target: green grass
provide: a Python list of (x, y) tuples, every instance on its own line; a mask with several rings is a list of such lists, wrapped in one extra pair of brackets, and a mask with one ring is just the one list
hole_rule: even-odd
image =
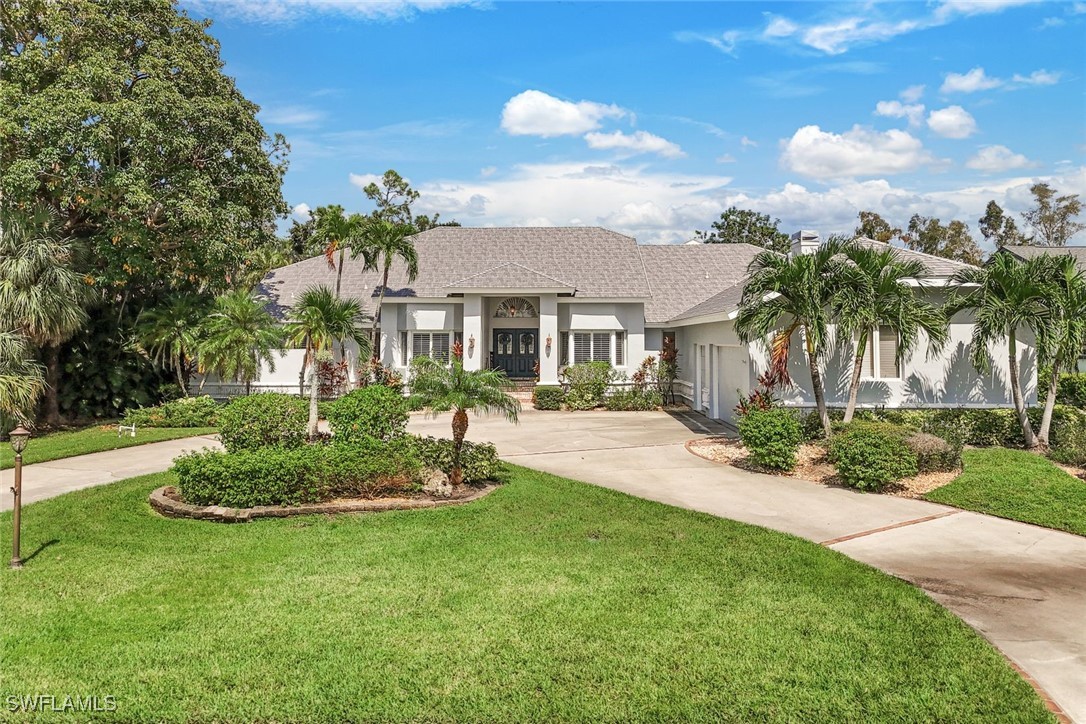
[(1086, 536), (1086, 482), (1072, 476), (1042, 456), (1025, 451), (1000, 448), (966, 450), (963, 456), (963, 473), (952, 482), (927, 494), (926, 498), (935, 502), (1074, 533)]
[[(136, 437), (125, 436), (118, 437), (116, 424), (100, 426), (94, 426), (72, 431), (55, 432), (31, 438), (23, 455), (24, 464), (44, 462), (85, 454), (124, 448), (150, 443), (208, 434), (215, 432), (216, 428), (138, 428)], [(8, 469), (14, 466), (14, 454), (9, 444), (0, 442), (0, 469)]]
[[(462, 507), (361, 516), (310, 517), (232, 525), (160, 518), (146, 504), (149, 490), (174, 481), (170, 473), (136, 478), (30, 505), (24, 509), (24, 555), (34, 554), (23, 571), (0, 570), (0, 696), (29, 693), (117, 697), (116, 719), (168, 721), (462, 720), (485, 721), (627, 720), (800, 721), (1052, 721), (1040, 701), (991, 646), (917, 589), (822, 547), (785, 535), (515, 467), (506, 486), (481, 501)], [(9, 545), (10, 514), (0, 515), (0, 551)]]

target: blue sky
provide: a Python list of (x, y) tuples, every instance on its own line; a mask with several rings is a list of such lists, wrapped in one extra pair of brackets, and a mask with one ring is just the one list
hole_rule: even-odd
[(351, 210), (368, 210), (360, 187), (390, 167), (400, 171), (422, 194), (418, 209), (471, 225), (602, 225), (653, 243), (685, 242), (732, 204), (780, 217), (784, 229), (812, 228), (826, 233), (851, 230), (859, 209), (874, 209), (900, 226), (914, 213), (964, 219), (973, 229), (989, 198), (1016, 212), (1029, 206), (1029, 184), (1046, 179), (1062, 191), (1086, 194), (1086, 3), (1036, 3), (1013, 0), (846, 4), (796, 3), (507, 3), (316, 0), (186, 0), (182, 5), (194, 16), (210, 17), (229, 72), (246, 95), (261, 106), (265, 127), (284, 134), (293, 147), (284, 192), (299, 218), (311, 207), (336, 202)]

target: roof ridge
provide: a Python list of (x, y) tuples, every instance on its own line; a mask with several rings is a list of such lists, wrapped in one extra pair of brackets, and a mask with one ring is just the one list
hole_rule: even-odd
[(965, 267), (973, 267), (973, 265), (957, 260), (931, 254), (906, 247), (898, 247), (888, 242), (883, 242), (864, 236), (857, 236), (854, 240), (861, 241), (868, 241), (875, 244), (882, 244), (892, 249), (919, 255), (943, 262), (954, 264)]
[(505, 267), (514, 266), (567, 287), (573, 287), (574, 285), (515, 261), (506, 261), (484, 270), (480, 271), (458, 280), (456, 280), (445, 285), (446, 287), (459, 285), (464, 282), (483, 275), (489, 274)]

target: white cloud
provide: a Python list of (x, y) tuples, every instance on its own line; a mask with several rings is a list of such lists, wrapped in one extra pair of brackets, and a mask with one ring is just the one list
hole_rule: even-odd
[(631, 134), (626, 134), (620, 130), (612, 133), (603, 133), (595, 132), (586, 134), (584, 138), (590, 148), (601, 150), (615, 150), (632, 155), (644, 153), (654, 153), (667, 158), (677, 158), (685, 156), (680, 146), (659, 136), (643, 131), (637, 131)]
[(876, 105), (875, 113), (880, 116), (899, 118), (908, 118), (910, 126), (918, 126), (922, 121), (925, 108), (924, 104), (904, 104), (896, 100), (890, 101), (879, 101)]
[(1043, 30), (1062, 26), (1067, 23), (1064, 19), (1057, 17), (1047, 17), (1043, 19), (1039, 29)]
[[(372, 183), (381, 184), (383, 177), (377, 174), (358, 174), (352, 173), (348, 175), (350, 183), (355, 186), (360, 190), (364, 190), (365, 187)], [(405, 177), (404, 181), (409, 181)]]
[(823, 131), (818, 125), (808, 125), (797, 130), (791, 138), (782, 142), (781, 164), (786, 168), (807, 176), (819, 179), (836, 179), (907, 172), (933, 163), (937, 160), (924, 148), (921, 141), (907, 132), (894, 129), (883, 132), (857, 126), (842, 134)]
[(745, 135), (741, 137), (740, 142), (742, 147), (757, 147), (758, 143)]
[(924, 26), (921, 21), (908, 20), (893, 22), (874, 22), (862, 17), (850, 17), (832, 22), (812, 26), (803, 31), (801, 35), (803, 44), (830, 55), (844, 54), (856, 44), (867, 44), (889, 40), (897, 36), (919, 29)]
[(303, 223), (307, 221), (311, 218), (311, 207), (307, 204), (303, 202), (293, 206), (291, 212), (291, 217), (296, 220)]
[(545, 137), (582, 134), (599, 128), (601, 120), (607, 118), (620, 118), (628, 115), (628, 111), (616, 105), (609, 105), (588, 101), (572, 102), (559, 99), (537, 90), (527, 90), (511, 98), (503, 107), (501, 125), (504, 131), (512, 135), (531, 135)]
[(954, 105), (945, 108), (931, 111), (927, 118), (927, 125), (936, 134), (946, 138), (961, 139), (971, 136), (978, 129), (975, 120), (962, 106)]
[(1015, 74), (1012, 79), (1012, 83), (1023, 85), (1053, 85), (1059, 82), (1061, 74), (1057, 72), (1051, 72), (1041, 69), (1032, 72), (1030, 75), (1026, 76)]
[(763, 32), (764, 36), (770, 38), (781, 38), (791, 36), (799, 30), (799, 26), (789, 19), (779, 16), (771, 16), (771, 17)]
[(290, 105), (279, 107), (265, 108), (261, 110), (260, 115), (262, 121), (273, 125), (314, 126), (325, 117), (324, 112), (310, 107), (297, 105)]
[(917, 102), (923, 95), (926, 88), (925, 84), (918, 84), (907, 87), (899, 93), (899, 97), (906, 103), (913, 104)]
[(480, 175), (484, 178), (490, 177), (497, 172), (497, 168), (494, 166), (487, 166), (480, 169)]
[(947, 74), (940, 90), (943, 94), (954, 93), (971, 93), (998, 87), (1003, 84), (1003, 80), (987, 76), (983, 68), (978, 66), (973, 68), (964, 74), (954, 73)]
[(226, 15), (246, 21), (265, 23), (292, 23), (313, 15), (331, 15), (355, 19), (384, 21), (411, 18), (422, 12), (432, 12), (460, 6), (482, 6), (478, 0), (351, 0), (187, 0), (186, 4), (193, 10), (195, 15), (204, 14)]
[(1005, 146), (1001, 145), (984, 146), (972, 157), (966, 163), (967, 167), (987, 173), (998, 173), (1014, 169), (1025, 168), (1032, 165), (1029, 159), (1024, 155), (1015, 153)]
[(719, 156), (715, 159), (717, 163), (721, 164), (734, 163), (738, 160), (732, 155), (727, 153)]

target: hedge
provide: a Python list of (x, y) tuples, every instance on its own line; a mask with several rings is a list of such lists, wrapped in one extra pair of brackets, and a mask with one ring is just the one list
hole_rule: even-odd
[(400, 390), (381, 385), (371, 385), (366, 387), (354, 390), (338, 399), (330, 406), (327, 417), (332, 432), (337, 441), (349, 442), (367, 438), (387, 441), (404, 435), (409, 416), (407, 401)]
[(267, 447), (298, 447), (304, 443), (308, 416), (308, 403), (295, 396), (279, 393), (267, 392), (236, 398), (223, 408), (219, 416), (220, 439), (228, 451), (234, 453), (246, 450), (256, 450)]
[(654, 410), (662, 405), (662, 395), (654, 389), (650, 390), (635, 389), (620, 389), (605, 397), (604, 402), (605, 408), (610, 411), (641, 411)]
[(565, 392), (562, 387), (553, 385), (545, 386), (541, 386), (537, 385), (533, 390), (533, 405), (535, 409), (552, 411), (560, 409), (565, 400)]
[(829, 446), (829, 459), (835, 466), (841, 482), (848, 486), (863, 490), (876, 491), (895, 481), (916, 475), (918, 471), (917, 455), (912, 451), (906, 441), (910, 431), (893, 423), (881, 422), (854, 421), (843, 430), (832, 437)]
[[(486, 443), (475, 443), (464, 441), (461, 453), (461, 464), (464, 483), (472, 483), (498, 479), (502, 471), (502, 465), (494, 445)], [(424, 467), (437, 469), (447, 474), (451, 473), (454, 444), (451, 439), (428, 437), (411, 437), (417, 455)]]
[(160, 428), (212, 427), (216, 424), (221, 407), (209, 395), (194, 397), (183, 397), (151, 407), (143, 407), (126, 410), (122, 423), (139, 427)]
[(794, 469), (796, 453), (802, 440), (802, 431), (800, 423), (791, 412), (782, 408), (752, 409), (739, 420), (738, 427), (743, 444), (749, 450), (752, 462), (763, 467), (779, 470), (789, 470)]

